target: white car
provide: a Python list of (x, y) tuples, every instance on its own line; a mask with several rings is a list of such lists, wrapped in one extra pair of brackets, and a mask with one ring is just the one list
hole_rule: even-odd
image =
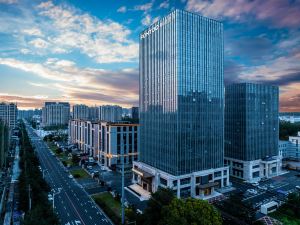
[(69, 178), (73, 178), (73, 174), (72, 176), (70, 173)]
[(251, 184), (256, 187), (260, 185), (259, 184), (258, 182), (255, 182)]
[(257, 191), (253, 189), (248, 189), (247, 192), (251, 194), (257, 194)]

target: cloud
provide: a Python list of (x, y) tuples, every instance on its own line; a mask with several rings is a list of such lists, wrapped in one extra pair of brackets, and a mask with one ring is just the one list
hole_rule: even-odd
[(98, 63), (137, 62), (138, 58), (138, 43), (130, 38), (131, 34), (131, 30), (119, 23), (109, 19), (102, 20), (67, 4), (55, 4), (51, 1), (41, 3), (30, 10), (18, 4), (20, 15), (10, 14), (9, 11), (2, 14), (0, 18), (0, 31), (11, 35), (17, 41), (14, 47), (18, 46), (18, 51), (15, 53), (19, 53), (21, 49), (29, 49), (22, 52), (24, 54), (44, 56), (51, 54), (60, 54), (78, 52), (89, 57)]
[(0, 0), (0, 4), (14, 4), (18, 2), (18, 0)]
[(151, 16), (150, 15), (146, 15), (141, 21), (141, 23), (145, 26), (149, 26), (151, 23)]
[(38, 28), (30, 28), (22, 30), (23, 33), (31, 36), (43, 36), (43, 35), (40, 29)]
[(160, 3), (159, 8), (164, 8), (165, 9), (169, 8), (169, 0), (165, 0), (167, 1), (162, 1), (164, 2)]
[(281, 1), (267, 0), (263, 1), (257, 0), (241, 0), (235, 1), (213, 0), (188, 0), (186, 5), (186, 9), (190, 11), (198, 12), (205, 16), (212, 17), (218, 19), (224, 19), (228, 18), (235, 21), (245, 21), (253, 16), (257, 20), (263, 21), (271, 23), (272, 26), (280, 28), (284, 27), (295, 28), (299, 28), (300, 20), (299, 14), (300, 14), (300, 1), (287, 1), (283, 0)]
[(31, 45), (35, 47), (36, 48), (48, 48), (50, 44), (46, 41), (40, 38), (37, 38), (32, 40), (28, 43)]
[(126, 6), (121, 6), (123, 7), (118, 8), (117, 12), (125, 13), (127, 10)]
[(150, 9), (151, 11), (151, 9), (153, 5), (153, 1), (150, 2), (145, 4), (139, 5), (134, 6), (133, 10), (138, 11), (143, 11), (148, 12)]
[[(1, 64), (32, 73), (35, 76), (48, 79), (52, 81), (51, 84), (47, 83), (45, 87), (60, 90), (63, 94), (65, 100), (76, 103), (85, 102), (92, 104), (121, 104), (127, 106), (133, 105), (132, 103), (137, 104), (138, 100), (138, 70), (132, 68), (116, 70), (110, 70), (86, 67), (82, 68), (77, 67), (74, 62), (67, 60), (62, 60), (55, 58), (48, 58), (43, 64), (35, 63), (30, 63), (14, 59), (0, 58), (0, 64)], [(34, 82), (34, 76), (32, 81), (28, 81), (30, 85), (43, 88), (44, 84)], [(91, 97), (96, 95), (98, 98)]]

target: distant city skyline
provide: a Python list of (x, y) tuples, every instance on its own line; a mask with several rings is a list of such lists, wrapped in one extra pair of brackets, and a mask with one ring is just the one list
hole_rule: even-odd
[(219, 20), (224, 23), (224, 43), (225, 51), (224, 70), (225, 84), (244, 82), (262, 83), (280, 86), (280, 111), (300, 111), (300, 7), (300, 1), (257, 1), (244, 0), (232, 1), (214, 0), (210, 1), (200, 0), (181, 0), (171, 1), (167, 0), (119, 1), (114, 0), (101, 2), (97, 1), (69, 0), (44, 1), (16, 0), (0, 0), (0, 101), (16, 102), (19, 109), (41, 108), (45, 101), (67, 101), (72, 105), (76, 104), (99, 105), (116, 104), (127, 108), (138, 105), (139, 74), (138, 69), (138, 53), (139, 33), (151, 24), (175, 9), (183, 9)]

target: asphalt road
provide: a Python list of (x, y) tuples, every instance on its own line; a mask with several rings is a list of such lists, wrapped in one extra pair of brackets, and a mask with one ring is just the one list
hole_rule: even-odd
[[(45, 174), (45, 178), (52, 190), (53, 188), (57, 194), (54, 196), (55, 209), (58, 214), (61, 224), (64, 225), (111, 225), (112, 223), (104, 213), (92, 200), (85, 190), (73, 179), (69, 177), (69, 173), (57, 158), (51, 154), (49, 149), (45, 142), (39, 139), (33, 131), (31, 127), (27, 125), (27, 130), (32, 142), (36, 149), (43, 170), (46, 170)], [(59, 192), (59, 188), (61, 191)]]

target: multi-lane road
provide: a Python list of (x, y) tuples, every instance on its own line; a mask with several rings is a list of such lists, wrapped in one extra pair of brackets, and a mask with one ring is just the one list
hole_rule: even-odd
[(111, 225), (112, 223), (104, 213), (94, 202), (87, 193), (74, 179), (69, 177), (69, 173), (59, 160), (51, 154), (49, 149), (45, 142), (38, 137), (30, 126), (26, 124), (27, 131), (33, 145), (38, 154), (42, 169), (45, 170), (44, 174), (46, 180), (55, 193), (54, 200), (55, 206), (55, 210), (58, 214), (60, 221), (62, 225)]

